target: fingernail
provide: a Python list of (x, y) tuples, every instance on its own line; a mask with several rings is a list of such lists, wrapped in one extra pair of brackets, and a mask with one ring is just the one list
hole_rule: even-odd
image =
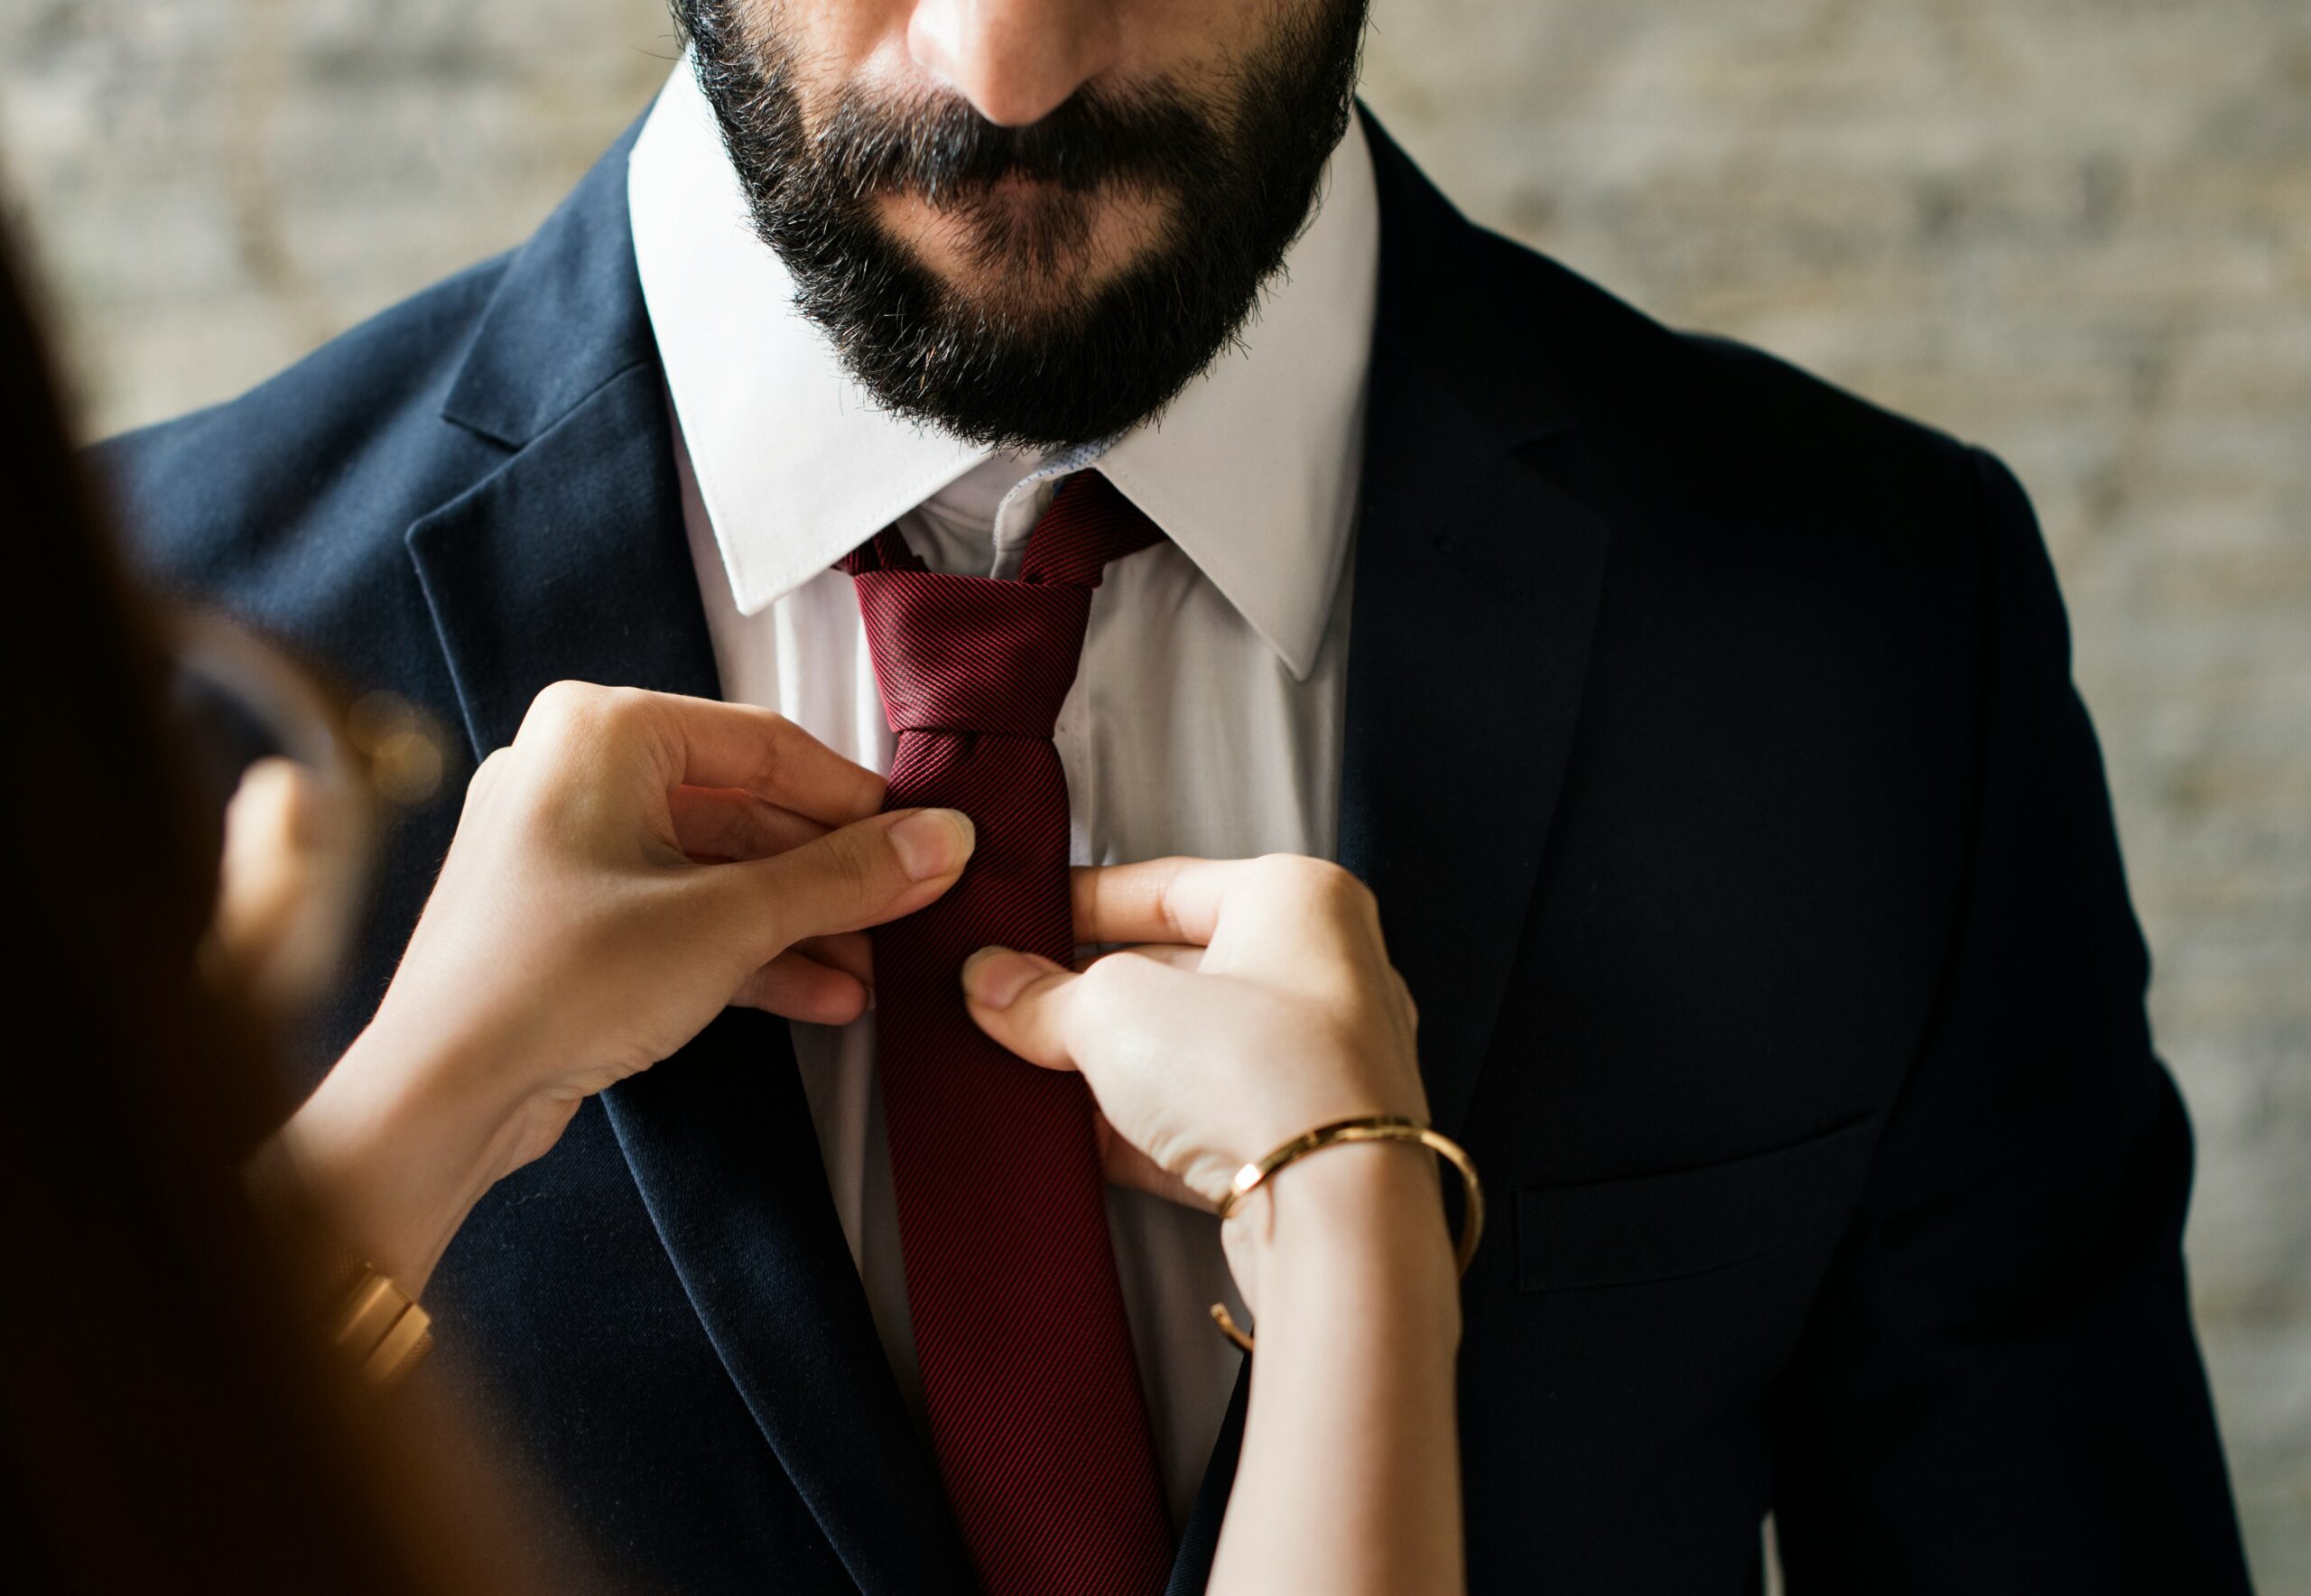
[(970, 818), (960, 811), (929, 808), (898, 821), (890, 828), (886, 835), (911, 880), (921, 881), (952, 873), (965, 864), (975, 844), (975, 827)]
[(999, 1010), (1008, 1007), (1025, 988), (1044, 972), (1029, 956), (1001, 946), (987, 946), (974, 952), (963, 964), (961, 977), (968, 997), (987, 1007)]

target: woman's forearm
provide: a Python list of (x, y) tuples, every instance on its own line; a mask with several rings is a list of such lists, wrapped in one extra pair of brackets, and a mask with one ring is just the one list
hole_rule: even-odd
[(1210, 1585), (1217, 1596), (1268, 1596), (1282, 1591), (1456, 1593), (1464, 1588), (1453, 1369), (1460, 1332), (1458, 1286), (1429, 1155), (1402, 1145), (1330, 1148), (1282, 1172), (1232, 1221), (1231, 1255), (1248, 1263), (1258, 1309), (1245, 1442)]
[(540, 1137), (526, 1124), (536, 1114), (487, 1090), (487, 1071), (441, 1067), (425, 1049), (381, 1037), (373, 1025), (275, 1137), (266, 1155), (285, 1160), (307, 1196), (341, 1240), (413, 1297), (422, 1294), (435, 1266), (477, 1202), (501, 1175), (524, 1160), (524, 1141), (552, 1143), (551, 1131)]

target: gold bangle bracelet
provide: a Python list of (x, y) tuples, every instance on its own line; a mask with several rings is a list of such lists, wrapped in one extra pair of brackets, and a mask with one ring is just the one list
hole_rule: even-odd
[[(1460, 1145), (1420, 1121), (1402, 1116), (1376, 1115), (1329, 1122), (1290, 1140), (1238, 1171), (1215, 1211), (1222, 1222), (1230, 1218), (1241, 1200), (1292, 1163), (1331, 1146), (1373, 1142), (1409, 1142), (1423, 1146), (1452, 1164), (1462, 1178), (1465, 1195), (1464, 1219), (1456, 1249), (1457, 1273), (1465, 1277), (1480, 1239), (1484, 1222), (1483, 1192), (1473, 1162)], [(1255, 1350), (1254, 1338), (1239, 1327), (1224, 1304), (1212, 1304), (1209, 1312), (1221, 1333), (1248, 1354)]]

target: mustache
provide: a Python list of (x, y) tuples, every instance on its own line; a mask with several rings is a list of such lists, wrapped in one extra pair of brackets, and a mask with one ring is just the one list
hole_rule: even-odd
[(821, 179), (855, 200), (894, 194), (915, 197), (936, 208), (967, 205), (1005, 179), (1043, 181), (1079, 193), (1103, 188), (1198, 190), (1228, 166), (1223, 137), (1175, 90), (1160, 82), (1126, 91), (1085, 86), (1035, 124), (1010, 127), (990, 122), (960, 94), (945, 92), (896, 101), (848, 88), (811, 143)]

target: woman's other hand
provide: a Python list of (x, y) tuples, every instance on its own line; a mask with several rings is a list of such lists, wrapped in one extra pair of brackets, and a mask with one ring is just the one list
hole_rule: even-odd
[(1110, 1176), (1213, 1206), (1240, 1165), (1321, 1122), (1369, 1113), (1425, 1118), (1426, 1104), (1415, 1058), (1414, 1003), (1387, 954), (1370, 892), (1344, 868), (1313, 859), (1279, 855), (1236, 862), (1172, 858), (1073, 872), (1077, 941), (1084, 945), (1141, 944), (1099, 958), (1080, 973), (1009, 949), (984, 949), (964, 967), (967, 1007), (984, 1031), (1020, 1056), (1050, 1068), (1081, 1070), (1124, 1149), (1110, 1150)]
[[(976, 1023), (1004, 1045), (1037, 1065), (1082, 1072), (1100, 1108), (1109, 1178), (1211, 1208), (1240, 1166), (1312, 1127), (1335, 1119), (1377, 1114), (1427, 1118), (1415, 1044), (1415, 1014), (1407, 988), (1388, 960), (1371, 894), (1347, 870), (1306, 858), (1275, 856), (1237, 862), (1173, 858), (1074, 872), (1076, 935), (1082, 945), (1141, 944), (1099, 958), (1080, 973), (1009, 949), (981, 950), (964, 967), (967, 1005)], [(1400, 1147), (1331, 1151), (1293, 1174), (1293, 1183), (1326, 1183), (1358, 1165), (1435, 1191), (1433, 1174)], [(1248, 1299), (1255, 1289), (1257, 1249), (1231, 1224), (1228, 1250)], [(1425, 1224), (1419, 1244), (1443, 1240), (1442, 1224)]]
[[(1110, 1126), (1109, 1175), (1133, 1180), (1124, 1148), (1137, 1148), (1144, 1169), (1207, 1205), (1225, 1193), (1237, 1168), (1320, 1123), (1373, 1113), (1427, 1118), (1415, 1056), (1414, 1004), (1388, 958), (1371, 895), (1343, 869), (1280, 856), (1230, 864), (1180, 859), (1076, 872), (1078, 942), (1147, 944), (1096, 960), (1081, 975), (1011, 951), (981, 951), (965, 968), (970, 1013), (991, 1035), (1036, 1064), (1081, 1071)], [(1432, 1158), (1403, 1143), (1338, 1146), (1290, 1165), (1236, 1210), (1220, 1233), (1232, 1270), (1258, 1320), (1259, 1352), (1239, 1466), (1210, 1581), (1213, 1591), (1462, 1590), (1453, 1368), (1461, 1325), (1458, 1286)]]
[(441, 876), (375, 1019), (283, 1134), (291, 1162), (374, 1263), (413, 1295), (473, 1202), (495, 1181), (552, 1147), (584, 1099), (669, 1056), (731, 1004), (822, 1023), (847, 1023), (866, 1007), (871, 973), (862, 930), (928, 905), (958, 878), (975, 840), (967, 818), (942, 809), (878, 814), (884, 783), (766, 710), (634, 691), (561, 682), (538, 695), (512, 745), (490, 756), (475, 775)]

